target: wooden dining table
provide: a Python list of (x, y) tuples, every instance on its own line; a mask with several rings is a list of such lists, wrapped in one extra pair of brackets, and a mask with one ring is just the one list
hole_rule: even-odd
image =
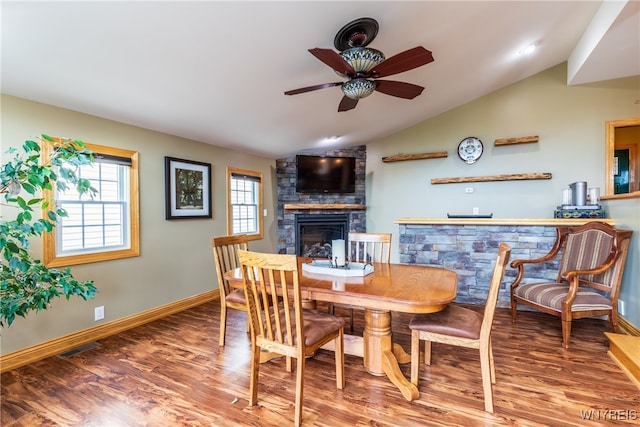
[[(363, 358), (364, 367), (371, 375), (386, 376), (401, 392), (406, 399), (410, 401), (420, 397), (417, 387), (409, 382), (399, 368), (399, 363), (410, 363), (410, 357), (400, 345), (393, 342), (391, 326), (391, 312), (416, 313), (430, 313), (442, 310), (456, 297), (458, 280), (458, 275), (453, 271), (438, 267), (402, 264), (373, 263), (373, 272), (364, 276), (339, 276), (306, 271), (302, 267), (302, 263), (312, 262), (309, 258), (299, 257), (298, 277), (305, 308), (314, 309), (317, 301), (359, 306), (365, 308), (365, 325), (362, 337), (354, 335), (345, 334), (345, 353)], [(244, 287), (240, 268), (227, 272), (224, 276), (233, 287), (240, 288)]]

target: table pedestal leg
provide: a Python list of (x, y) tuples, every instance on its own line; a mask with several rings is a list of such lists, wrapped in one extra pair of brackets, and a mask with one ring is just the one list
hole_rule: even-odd
[(391, 382), (400, 390), (405, 398), (410, 401), (419, 397), (419, 393), (417, 387), (409, 382), (400, 370), (398, 364), (398, 358), (396, 358), (396, 353), (401, 356), (401, 360), (406, 359), (406, 354), (399, 345), (394, 345), (392, 341), (391, 324), (391, 313), (388, 311), (366, 309), (365, 314), (365, 327), (363, 335), (364, 345), (364, 365), (366, 370), (371, 374), (380, 376), (386, 375)]
[(405, 364), (410, 363), (411, 359), (411, 358), (410, 354), (406, 353), (406, 352), (402, 346), (394, 342), (393, 347), (393, 353), (399, 364)]
[(315, 310), (317, 307), (317, 303), (315, 300), (303, 299), (301, 303), (302, 304), (302, 308), (305, 309)]

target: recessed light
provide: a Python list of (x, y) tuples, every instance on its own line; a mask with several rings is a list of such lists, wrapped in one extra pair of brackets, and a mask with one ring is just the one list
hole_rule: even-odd
[(525, 55), (530, 54), (536, 50), (537, 46), (537, 44), (536, 43), (532, 43), (527, 46), (519, 50), (518, 53), (521, 55)]
[(325, 141), (329, 143), (338, 141), (340, 137), (341, 136), (329, 136), (325, 138)]

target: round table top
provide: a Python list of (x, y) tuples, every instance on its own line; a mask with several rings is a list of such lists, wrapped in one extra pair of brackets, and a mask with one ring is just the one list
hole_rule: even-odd
[[(366, 308), (411, 313), (427, 313), (441, 310), (449, 303), (455, 299), (457, 293), (458, 275), (453, 271), (438, 267), (419, 265), (375, 263), (373, 272), (365, 276), (345, 277), (307, 272), (300, 267), (298, 273), (302, 298), (313, 300), (361, 306)], [(234, 287), (242, 287), (242, 281), (240, 268), (226, 273), (225, 278), (231, 282)], [(306, 260), (301, 257), (300, 264)]]

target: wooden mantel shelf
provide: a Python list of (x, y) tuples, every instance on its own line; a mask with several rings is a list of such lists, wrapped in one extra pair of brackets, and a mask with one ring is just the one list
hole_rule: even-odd
[(325, 204), (306, 203), (302, 204), (284, 204), (284, 210), (315, 210), (319, 209), (326, 210), (361, 210), (366, 209), (366, 205), (362, 204)]

